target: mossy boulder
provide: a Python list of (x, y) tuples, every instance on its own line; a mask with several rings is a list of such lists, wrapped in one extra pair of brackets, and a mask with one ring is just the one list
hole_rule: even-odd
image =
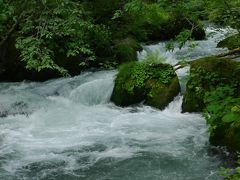
[(125, 64), (120, 67), (119, 72), (115, 80), (115, 84), (111, 99), (116, 105), (121, 106), (127, 106), (142, 102), (147, 105), (161, 109), (165, 108), (174, 98), (180, 91), (180, 87), (178, 79), (176, 74), (172, 66), (167, 64), (157, 63), (153, 63), (145, 61), (141, 62), (132, 62)]
[(240, 67), (240, 63), (236, 61), (230, 59), (214, 57), (205, 57), (191, 62), (190, 76), (187, 84), (186, 91), (184, 95), (183, 102), (182, 106), (183, 112), (201, 112), (203, 111), (208, 125), (209, 125), (210, 138), (209, 138), (211, 145), (222, 146), (226, 146), (229, 150), (240, 151)]
[(230, 85), (234, 82), (240, 82), (240, 75), (238, 69), (239, 63), (229, 59), (213, 57), (205, 57), (207, 58), (202, 58), (191, 62), (190, 75), (189, 80), (186, 86), (186, 91), (184, 95), (182, 107), (183, 112), (202, 112), (205, 106), (204, 99), (205, 94), (214, 90), (219, 86), (223, 85)]
[(140, 44), (134, 39), (129, 37), (116, 42), (113, 48), (113, 52), (115, 56), (117, 61), (121, 64), (122, 63), (132, 61), (136, 61), (137, 59), (137, 51), (143, 50)]
[(234, 35), (233, 35), (224, 39), (225, 40), (220, 41), (217, 45), (218, 48), (228, 48), (230, 50), (237, 49), (235, 48), (240, 48), (240, 34), (236, 34)]

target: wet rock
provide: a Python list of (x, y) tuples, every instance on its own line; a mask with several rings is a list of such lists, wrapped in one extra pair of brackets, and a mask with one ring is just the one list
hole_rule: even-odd
[(182, 107), (182, 112), (200, 112), (205, 108), (204, 99), (205, 93), (216, 89), (220, 84), (230, 85), (234, 81), (239, 81), (239, 73), (237, 69), (239, 63), (234, 61), (230, 59), (219, 58), (215, 57), (207, 57), (196, 60), (191, 62), (190, 76), (189, 80), (186, 86), (186, 91), (184, 95)]
[(240, 34), (236, 34), (234, 35), (233, 35), (224, 39), (225, 40), (220, 41), (217, 45), (218, 48), (228, 48), (230, 50), (237, 49), (235, 48), (240, 48)]
[(180, 91), (180, 87), (178, 79), (176, 74), (172, 66), (167, 64), (160, 64), (162, 63), (155, 64), (144, 62), (133, 62), (124, 65), (121, 67), (115, 81), (115, 84), (111, 99), (116, 105), (121, 106), (127, 106), (135, 104), (144, 101), (144, 104), (161, 109), (164, 109), (174, 98)]

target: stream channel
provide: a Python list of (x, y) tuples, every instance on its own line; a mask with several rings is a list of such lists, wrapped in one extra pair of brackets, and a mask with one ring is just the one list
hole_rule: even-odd
[[(69, 78), (62, 78), (41, 82), (0, 83), (0, 180), (7, 180), (56, 180), (73, 180), (77, 179), (96, 180), (194, 180), (217, 180), (222, 178), (218, 176), (218, 171), (223, 162), (220, 156), (211, 152), (211, 147), (208, 141), (208, 134), (206, 122), (200, 113), (181, 113), (182, 95), (177, 96), (166, 109), (162, 111), (140, 104), (136, 106), (124, 108), (118, 107), (109, 101), (112, 91), (117, 70), (107, 71), (85, 72), (78, 76)], [(140, 60), (148, 53), (159, 51), (159, 55), (166, 57), (166, 62), (173, 65), (180, 60), (192, 60), (197, 58), (225, 52), (227, 49), (219, 49), (215, 47), (219, 40), (223, 39), (227, 29), (218, 30), (212, 27), (207, 27), (208, 40), (197, 41), (198, 46), (192, 50), (187, 46), (180, 49), (176, 48), (172, 51), (166, 51), (164, 42), (153, 45), (143, 46), (144, 51), (137, 53)], [(189, 67), (177, 71), (184, 92), (184, 86)]]

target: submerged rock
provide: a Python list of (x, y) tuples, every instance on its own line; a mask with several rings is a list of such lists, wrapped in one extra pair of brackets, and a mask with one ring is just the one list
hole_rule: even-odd
[(205, 106), (204, 101), (204, 97), (205, 93), (216, 89), (220, 85), (224, 84), (225, 85), (230, 85), (234, 81), (239, 81), (238, 63), (230, 59), (219, 58), (215, 57), (207, 57), (196, 60), (191, 63), (190, 75), (189, 80), (186, 86), (186, 91), (184, 95), (182, 107), (182, 112), (201, 112)]
[(224, 39), (225, 40), (220, 41), (217, 45), (218, 48), (228, 48), (230, 50), (237, 49), (235, 48), (240, 48), (240, 34), (236, 34), (234, 35), (233, 35)]
[(157, 63), (151, 63), (146, 61), (144, 62), (132, 62), (121, 66), (118, 74), (115, 81), (115, 84), (111, 99), (116, 105), (121, 106), (127, 106), (135, 104), (144, 101), (144, 104), (161, 109), (165, 108), (174, 98), (180, 91), (180, 87), (178, 79), (176, 74), (172, 66), (167, 64)]
[(1, 106), (1, 103), (0, 106), (0, 118), (2, 118), (6, 117), (10, 115), (24, 115), (28, 116), (31, 112), (31, 111), (28, 106), (27, 103), (26, 103), (22, 101), (18, 101), (20, 102), (16, 102), (10, 105), (9, 107)]

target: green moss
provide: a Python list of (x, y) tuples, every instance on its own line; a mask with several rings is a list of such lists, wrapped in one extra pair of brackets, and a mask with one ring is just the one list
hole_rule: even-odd
[(115, 81), (115, 85), (111, 99), (115, 104), (122, 106), (126, 106), (144, 101), (145, 101), (145, 104), (162, 109), (179, 93), (180, 89), (179, 83), (176, 75), (172, 66), (167, 64), (158, 63), (154, 63), (147, 61), (141, 62), (132, 62), (125, 64), (120, 67), (119, 72)]
[(159, 108), (159, 109), (163, 109), (168, 103), (172, 101), (175, 96), (180, 92), (179, 82), (177, 77), (175, 77), (171, 79), (171, 83), (170, 84), (166, 84), (159, 82), (154, 82), (150, 91), (147, 95), (146, 102), (148, 105)]
[(201, 112), (205, 106), (203, 101), (205, 93), (213, 90), (217, 87), (224, 84), (227, 85), (233, 84), (235, 82), (239, 82), (239, 74), (238, 70), (239, 63), (234, 61), (230, 59), (225, 59), (214, 57), (201, 58), (203, 59), (196, 60), (191, 63), (190, 75), (188, 83), (187, 82), (186, 92), (183, 99), (183, 104), (182, 106), (183, 112)]
[(240, 47), (240, 34), (237, 34), (233, 35), (219, 42), (217, 45), (218, 48), (228, 48), (230, 50), (235, 49)]

